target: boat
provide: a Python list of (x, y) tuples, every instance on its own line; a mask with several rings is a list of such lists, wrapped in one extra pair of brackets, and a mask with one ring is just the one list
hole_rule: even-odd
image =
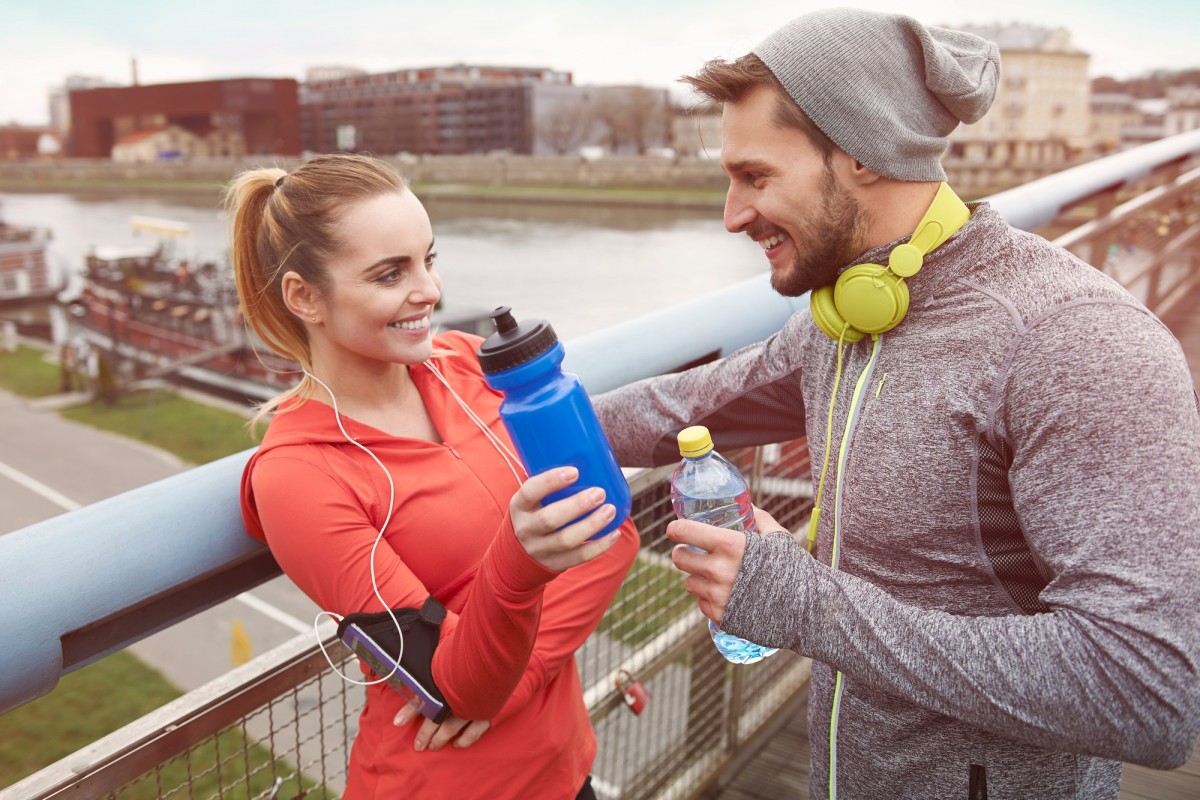
[(6, 307), (52, 300), (62, 290), (61, 281), (53, 275), (48, 254), (49, 243), (51, 238), (49, 231), (33, 227), (10, 224), (0, 214), (0, 306)]
[[(295, 384), (301, 372), (299, 364), (274, 354), (244, 323), (239, 312), (232, 269), (227, 260), (199, 259), (182, 254), (178, 242), (192, 234), (188, 225), (175, 221), (136, 215), (129, 220), (133, 231), (157, 235), (156, 244), (130, 247), (97, 247), (85, 257), (82, 292), (73, 312), (89, 345), (109, 356), (121, 385), (154, 378), (184, 383), (212, 393), (256, 402), (266, 400)], [(478, 311), (450, 315), (439, 309), (434, 312), (434, 325), (487, 335), (491, 330), (489, 314)]]

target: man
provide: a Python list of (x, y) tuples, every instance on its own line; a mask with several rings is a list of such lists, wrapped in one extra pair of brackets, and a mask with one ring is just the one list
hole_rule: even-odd
[(1183, 353), (1169, 331), (1114, 281), (1039, 237), (1013, 229), (985, 202), (964, 206), (948, 189), (939, 159), (955, 125), (980, 119), (992, 102), (1000, 68), (997, 47), (969, 34), (924, 26), (907, 17), (842, 9), (800, 16), (733, 63), (713, 61), (686, 81), (723, 107), (723, 165), (730, 178), (724, 224), (763, 246), (776, 291), (793, 296), (815, 288), (811, 312), (799, 312), (771, 339), (690, 371), (642, 381), (598, 397), (595, 403), (622, 464), (645, 465), (675, 461), (674, 434), (688, 424), (708, 424), (720, 449), (808, 435), (819, 499), (810, 555), (806, 530), (791, 535), (759, 511), (759, 537), (684, 521), (670, 524), (668, 536), (707, 553), (676, 547), (673, 557), (703, 612), (732, 634), (813, 657), (809, 713), (814, 798), (1118, 798), (1122, 760), (1170, 769), (1187, 761), (1200, 734), (1200, 579), (1200, 413)]

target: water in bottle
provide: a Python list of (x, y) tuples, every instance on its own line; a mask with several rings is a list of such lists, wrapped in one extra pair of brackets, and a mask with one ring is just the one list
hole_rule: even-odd
[[(714, 449), (709, 431), (703, 426), (692, 426), (678, 433), (679, 450), (682, 458), (673, 475), (671, 483), (671, 499), (676, 516), (728, 529), (757, 533), (748, 485), (738, 469)], [(725, 632), (709, 619), (710, 633), (717, 649), (728, 661), (740, 664), (754, 663), (776, 652), (776, 648), (765, 647)]]
[(535, 319), (517, 323), (508, 306), (500, 306), (491, 315), (497, 330), (478, 348), (478, 357), (488, 385), (504, 394), (499, 413), (517, 449), (517, 453), (530, 476), (555, 467), (574, 466), (580, 474), (575, 483), (544, 498), (543, 504), (551, 503), (589, 487), (601, 487), (606, 493), (605, 501), (617, 509), (613, 521), (591, 538), (596, 539), (618, 528), (631, 512), (631, 493), (584, 387), (575, 374), (561, 370), (564, 350), (548, 321)]

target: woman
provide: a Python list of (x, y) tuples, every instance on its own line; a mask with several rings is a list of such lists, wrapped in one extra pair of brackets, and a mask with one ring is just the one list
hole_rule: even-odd
[[(598, 623), (637, 552), (638, 534), (630, 521), (598, 541), (589, 541), (615, 514), (600, 490), (586, 490), (542, 508), (541, 498), (575, 481), (574, 469), (554, 470), (526, 479), (498, 415), (500, 397), (485, 384), (475, 356), (480, 338), (455, 331), (434, 336), (429, 321), (440, 290), (432, 230), (425, 210), (392, 167), (369, 157), (339, 154), (313, 157), (290, 174), (276, 168), (239, 174), (226, 192), (233, 223), (233, 259), (243, 316), (255, 332), (277, 352), (300, 363), (306, 371), (298, 386), (265, 405), (260, 414), (275, 412), (263, 441), (242, 475), (242, 509), (248, 532), (266, 542), (282, 568), (307, 595), (333, 616), (421, 607), (431, 595), (448, 611), (425, 664), (452, 713), (439, 724), (425, 718), (373, 673), (351, 756), (345, 798), (567, 798), (592, 796), (588, 776), (596, 747), (573, 654)], [(409, 667), (415, 647), (400, 659)]]

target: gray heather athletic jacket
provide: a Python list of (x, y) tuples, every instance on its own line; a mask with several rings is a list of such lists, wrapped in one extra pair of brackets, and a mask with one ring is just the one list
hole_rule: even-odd
[[(871, 339), (848, 346), (831, 431), (825, 429), (838, 348), (800, 311), (773, 338), (687, 372), (642, 381), (597, 397), (595, 404), (622, 465), (644, 466), (678, 459), (673, 434), (687, 424), (708, 424), (720, 449), (808, 435), (816, 482), (827, 435), (833, 437), (815, 558), (783, 532), (752, 537), (721, 627), (759, 643), (788, 648), (814, 659), (809, 711), (813, 797), (826, 798), (832, 760), (837, 798), (967, 798), (970, 782), (985, 777), (989, 798), (1118, 798), (1122, 760), (1170, 769), (1190, 758), (1200, 731), (1200, 414), (1185, 358), (1173, 336), (1116, 282), (1041, 238), (1012, 229), (988, 204), (979, 204), (967, 226), (930, 256), (910, 284), (913, 305), (899, 328), (881, 336), (873, 362)], [(1025, 613), (996, 575), (1029, 551), (1049, 583), (1023, 600), (1042, 613)], [(829, 738), (837, 671), (843, 674), (832, 759)], [(864, 254), (866, 262), (885, 259), (891, 245)], [(847, 421), (861, 374), (861, 398)]]

